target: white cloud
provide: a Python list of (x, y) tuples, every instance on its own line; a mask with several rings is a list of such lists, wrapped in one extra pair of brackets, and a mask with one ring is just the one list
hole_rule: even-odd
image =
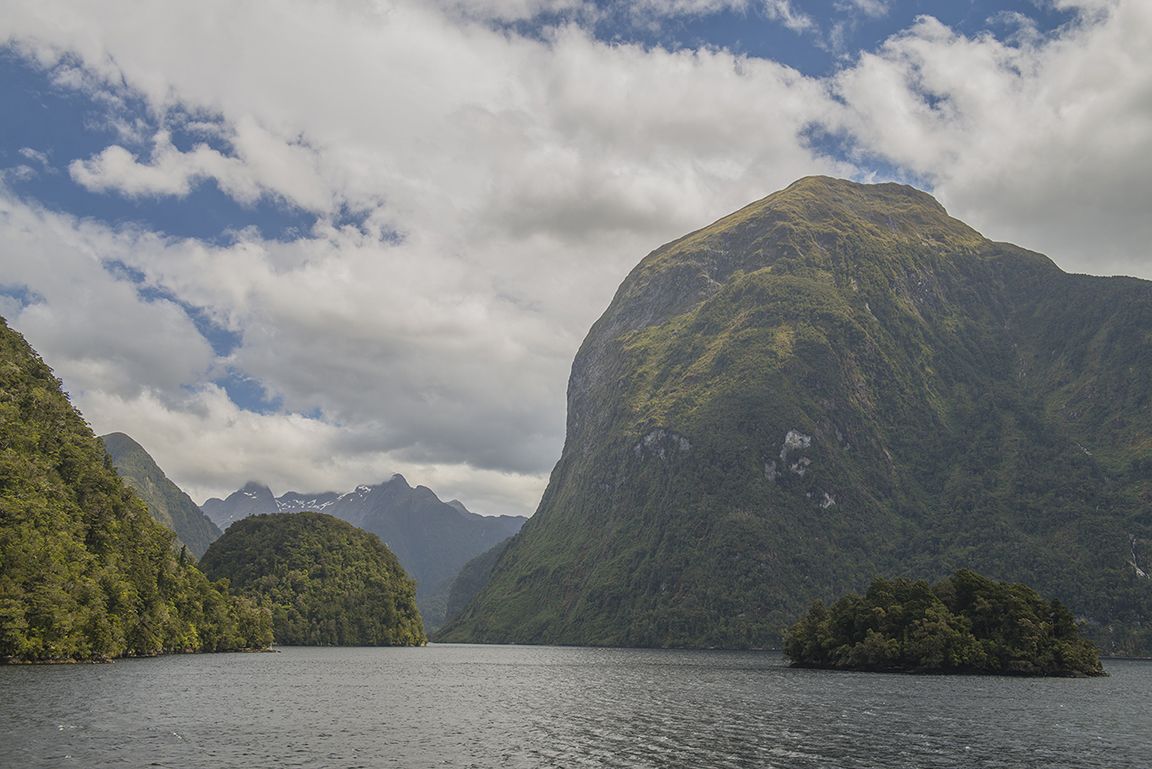
[(855, 135), (863, 148), (930, 180), (951, 212), (991, 236), (1045, 252), (1068, 270), (1101, 273), (1123, 272), (1152, 278), (1146, 243), (1152, 239), (1149, 180), (1152, 176), (1152, 49), (1145, 43), (1152, 28), (1152, 6), (1130, 0), (1094, 6), (1102, 11), (1047, 38), (1011, 46), (988, 36), (972, 39), (957, 34), (929, 17), (840, 75), (836, 88), (851, 108), (844, 128)]
[(4, 243), (0, 258), (4, 285), (29, 288), (40, 300), (9, 316), (9, 323), (25, 334), (77, 396), (99, 389), (130, 398), (148, 387), (170, 393), (189, 381), (195, 381), (213, 365), (210, 347), (179, 307), (166, 300), (142, 301), (131, 281), (118, 279), (102, 266), (102, 259), (134, 248), (151, 249), (160, 244), (155, 237), (130, 231), (117, 234), (99, 226), (30, 207), (0, 193), (0, 239)]
[(797, 32), (803, 32), (816, 29), (818, 25), (808, 14), (795, 10), (789, 0), (764, 0), (763, 10), (770, 19), (778, 20), (791, 30)]
[[(592, 11), (566, 2), (320, 3), (300, 0), (137, 4), (32, 0), (8, 4), (0, 34), (53, 71), (58, 83), (97, 98), (118, 141), (67, 166), (85, 189), (140, 199), (183, 195), (209, 181), (241, 203), (269, 200), (321, 215), (315, 229), (290, 242), (267, 241), (249, 231), (224, 246), (108, 227), (39, 209), (6, 194), (0, 200), (0, 261), (5, 285), (25, 286), (39, 301), (3, 300), (9, 319), (56, 368), (97, 430), (129, 432), (199, 499), (259, 479), (282, 491), (342, 490), (398, 473), (482, 512), (530, 511), (562, 446), (565, 383), (573, 353), (630, 268), (650, 250), (812, 172), (864, 178), (875, 161), (930, 181), (950, 211), (995, 237), (1047, 252), (1068, 269), (1130, 272), (1148, 277), (1151, 77), (1149, 5), (1132, 0), (1094, 3), (1079, 23), (1047, 35), (965, 38), (928, 18), (822, 81), (780, 65), (715, 49), (675, 52), (599, 42), (574, 21), (530, 40), (473, 21), (529, 18), (548, 10)], [(255, 379), (283, 401), (282, 413), (241, 412), (215, 384), (226, 369)], [(855, 161), (817, 156), (805, 137), (815, 125), (845, 134), (860, 153)], [(241, 341), (226, 357), (216, 356), (182, 307), (197, 307)], [(806, 29), (811, 20), (786, 3), (727, 4)], [(205, 141), (182, 151), (170, 138), (177, 127)], [(704, 0), (677, 5), (681, 13), (705, 13), (719, 4)], [(133, 280), (141, 278), (163, 298), (145, 301)], [(356, 227), (340, 225), (343, 210), (359, 214)]]

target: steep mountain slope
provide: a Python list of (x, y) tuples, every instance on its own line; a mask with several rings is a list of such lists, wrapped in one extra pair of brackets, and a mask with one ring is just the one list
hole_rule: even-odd
[(130, 437), (122, 433), (112, 433), (101, 437), (107, 451), (122, 478), (146, 504), (150, 513), (156, 521), (176, 534), (176, 549), (183, 545), (198, 560), (212, 542), (220, 536), (221, 531), (182, 490), (169, 479), (145, 450)]
[(426, 486), (411, 487), (401, 475), (394, 475), (388, 482), (375, 485), (364, 485), (347, 494), (304, 495), (289, 491), (277, 499), (265, 485), (250, 483), (224, 500), (207, 500), (202, 509), (219, 521), (235, 521), (254, 514), (292, 513), (306, 510), (330, 514), (378, 536), (399, 559), (406, 572), (418, 582), (417, 603), (427, 628), (435, 628), (442, 622), (451, 583), (466, 562), (518, 531), (526, 519), (518, 516), (488, 517), (469, 512), (459, 501), (443, 502)]
[(337, 645), (402, 646), (423, 645), (427, 640), (414, 599), (416, 587), (392, 552), (376, 537), (330, 515), (312, 512), (248, 516), (237, 523), (210, 547), (200, 564), (211, 579), (227, 578), (233, 590), (271, 611), (276, 643), (292, 645)]
[(171, 546), (174, 535), (154, 521), (139, 498), (122, 482), (100, 442), (60, 389), (60, 383), (27, 343), (0, 319), (0, 661), (92, 659), (173, 651), (209, 651), (266, 646), (271, 643), (271, 617), (245, 600), (230, 597), (226, 587), (210, 584), (188, 559), (178, 557)]
[(497, 560), (514, 538), (510, 537), (467, 562), (452, 581), (445, 607), (445, 622), (450, 621), (461, 613), (469, 602), (485, 585)]
[(1095, 636), (1114, 652), (1152, 649), (1152, 591), (1144, 573), (1152, 520), (1152, 283), (1066, 275), (1044, 256), (988, 240), (947, 213), (932, 197), (911, 187), (808, 178), (649, 254), (628, 276), (574, 359), (569, 386), (566, 443), (538, 510), (499, 559), (485, 588), (437, 638), (446, 640), (660, 646), (775, 646), (812, 601), (863, 590), (875, 576), (937, 580), (962, 568), (1034, 587), (1099, 625)]

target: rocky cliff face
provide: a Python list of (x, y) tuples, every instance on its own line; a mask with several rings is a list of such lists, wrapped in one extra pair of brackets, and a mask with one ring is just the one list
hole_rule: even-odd
[(1129, 536), (1150, 537), (1152, 489), (1144, 462), (1152, 469), (1152, 382), (1145, 362), (1152, 351), (1152, 283), (1066, 275), (1043, 256), (991, 241), (947, 214), (932, 197), (908, 187), (809, 178), (651, 253), (630, 273), (572, 363), (566, 445), (537, 512), (497, 562), (487, 586), (441, 637), (451, 640), (647, 645), (772, 646), (812, 600), (863, 589), (876, 576), (940, 579), (962, 566), (1009, 581), (1023, 581), (1136, 638), (1147, 631), (1135, 617), (1151, 606), (1148, 586), (1128, 564)]

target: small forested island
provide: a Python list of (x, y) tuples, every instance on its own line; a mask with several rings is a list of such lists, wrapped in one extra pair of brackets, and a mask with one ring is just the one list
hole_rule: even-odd
[(330, 515), (314, 512), (253, 515), (235, 522), (208, 549), (199, 565), (214, 580), (226, 580), (231, 590), (271, 612), (276, 644), (290, 645), (385, 646), (415, 646), (427, 643), (420, 614), (415, 602), (416, 582), (410, 579), (396, 557), (378, 537)]
[(1093, 644), (1080, 636), (1080, 629), (1072, 613), (1057, 600), (1045, 601), (1036, 591), (1022, 584), (998, 583), (963, 568), (932, 586), (926, 581), (875, 579), (864, 597), (849, 593), (827, 610), (821, 600), (813, 603), (807, 615), (786, 634), (783, 651), (795, 667), (914, 673), (965, 673), (1007, 675), (1081, 677), (1105, 675)]

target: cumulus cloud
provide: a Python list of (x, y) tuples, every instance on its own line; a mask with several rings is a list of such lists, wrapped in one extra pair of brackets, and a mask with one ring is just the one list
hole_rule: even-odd
[(987, 36), (968, 38), (927, 17), (838, 75), (834, 88), (850, 107), (843, 129), (854, 137), (862, 151), (882, 158), (928, 181), (951, 211), (994, 238), (1014, 241), (1052, 256), (1068, 270), (1152, 276), (1145, 244), (1152, 238), (1152, 222), (1147, 215), (1152, 164), (1152, 50), (1145, 43), (1152, 26), (1152, 8), (1144, 2), (1091, 3), (1092, 14), (1044, 39), (1006, 43)]
[[(92, 99), (117, 140), (80, 158), (56, 157), (79, 187), (110, 196), (183, 199), (200, 184), (213, 183), (240, 205), (263, 201), (315, 215), (315, 226), (289, 240), (236, 232), (228, 243), (169, 238), (133, 227), (113, 227), (46, 210), (4, 191), (0, 199), (0, 254), (9, 319), (55, 367), (98, 432), (123, 430), (141, 442), (197, 498), (225, 495), (252, 478), (281, 491), (342, 490), (398, 473), (482, 512), (530, 512), (562, 447), (566, 374), (579, 343), (631, 267), (648, 251), (808, 174), (923, 180), (951, 211), (990, 235), (1049, 253), (1066, 269), (1152, 275), (1147, 256), (1152, 84), (1148, 45), (1152, 10), (1138, 0), (1083, 1), (1078, 21), (1051, 33), (966, 37), (927, 17), (823, 79), (718, 48), (673, 51), (597, 40), (585, 22), (597, 9), (565, 0), (482, 0), (438, 3), (318, 3), (301, 0), (137, 4), (13, 1), (0, 20), (0, 37), (49, 72), (56, 84)], [(764, 15), (804, 32), (814, 22), (790, 4), (686, 0), (670, 10), (687, 15), (726, 8)], [(225, 391), (229, 375), (257, 382), (280, 407), (261, 414), (241, 410)], [(541, 16), (564, 20), (525, 37), (491, 24)], [(237, 342), (215, 352), (197, 323), (206, 319)], [(852, 2), (853, 12), (878, 15), (886, 3)], [(821, 149), (821, 135), (851, 149), (846, 156)]]
[(104, 259), (137, 248), (151, 249), (159, 243), (153, 235), (133, 232), (114, 233), (101, 226), (25, 205), (0, 189), (0, 238), (4, 242), (3, 265), (4, 285), (32, 290), (37, 299), (26, 307), (10, 309), (9, 322), (28, 336), (79, 399), (88, 391), (106, 391), (130, 398), (147, 388), (170, 393), (186, 383), (195, 381), (213, 365), (211, 348), (181, 308), (169, 301), (143, 299), (132, 281), (120, 278), (105, 268)]

